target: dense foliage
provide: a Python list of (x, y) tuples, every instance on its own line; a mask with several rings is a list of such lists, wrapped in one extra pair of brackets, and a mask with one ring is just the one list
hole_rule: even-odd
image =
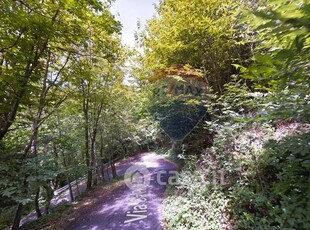
[(167, 66), (179, 64), (183, 65), (188, 64), (197, 69), (201, 69), (209, 83), (217, 92), (223, 91), (223, 84), (227, 83), (235, 70), (232, 64), (245, 64), (247, 59), (250, 54), (250, 50), (252, 43), (245, 40), (248, 34), (237, 20), (238, 16), (244, 5), (243, 1), (232, 1), (228, 0), (222, 1), (202, 0), (184, 0), (180, 1), (172, 0), (166, 0), (161, 2), (158, 11), (159, 17), (153, 19), (149, 22), (145, 31), (141, 33), (141, 38), (144, 49), (144, 53), (142, 61), (146, 71), (151, 72)]
[(255, 82), (255, 88), (264, 93), (267, 98), (263, 108), (264, 116), (268, 115), (267, 119), (282, 118), (288, 118), (309, 121), (309, 85), (310, 81), (309, 62), (309, 55), (310, 33), (308, 24), (310, 12), (309, 9), (310, 5), (308, 1), (289, 1), (270, 1), (267, 6), (262, 7), (247, 15), (244, 20), (250, 20), (250, 24), (257, 33), (257, 37), (260, 41), (255, 50), (254, 63), (248, 68), (243, 70), (244, 72), (243, 77)]
[[(309, 19), (309, 3), (305, 1), (280, 1), (269, 1), (256, 9), (245, 12), (242, 21), (254, 33), (255, 43), (254, 55), (251, 66), (234, 65), (241, 70), (241, 79), (237, 77), (225, 86), (225, 90), (222, 96), (214, 95), (208, 106), (212, 121), (206, 122), (206, 128), (215, 132), (215, 136), (212, 146), (196, 156), (190, 156), (191, 152), (184, 151), (185, 165), (178, 178), (178, 185), (170, 190), (170, 197), (166, 200), (165, 213), (165, 218), (169, 227), (175, 229), (308, 229), (310, 225), (309, 212), (310, 212), (309, 155), (310, 128), (308, 123), (309, 119), (309, 50), (309, 29), (306, 23)], [(249, 86), (242, 78), (251, 80)]]
[(176, 188), (170, 191), (170, 195), (166, 201), (165, 211), (165, 217), (170, 227), (176, 229), (290, 229), (308, 229), (310, 222), (308, 217), (309, 209), (309, 144), (309, 126), (293, 123), (289, 125), (279, 124), (277, 128), (255, 124), (248, 126), (232, 124), (228, 127), (216, 125), (215, 129), (219, 130), (211, 148), (207, 149), (201, 156), (186, 157), (186, 164), (179, 176)]
[[(201, 112), (196, 120), (202, 120), (184, 140), (174, 143), (174, 149), (168, 151), (183, 166), (177, 179), (178, 185), (170, 187), (165, 203), (165, 219), (168, 229), (310, 229), (310, 195), (309, 171), (310, 135), (310, 68), (309, 64), (310, 38), (310, 3), (306, 0), (297, 1), (277, 0), (258, 1), (204, 0), (162, 0), (157, 7), (157, 16), (150, 20), (145, 29), (137, 33), (138, 51), (132, 52), (123, 47), (120, 40), (121, 25), (110, 12), (111, 1), (32, 0), (0, 1), (0, 229), (13, 223), (12, 229), (18, 229), (22, 215), (34, 209), (38, 217), (49, 214), (51, 201), (55, 190), (86, 174), (88, 190), (108, 177), (102, 166), (109, 161), (113, 177), (117, 177), (113, 159), (124, 157), (135, 153), (160, 147), (168, 148), (169, 138), (157, 127), (176, 119), (176, 127), (182, 125), (181, 119), (176, 118), (180, 113), (197, 114), (195, 109)], [(202, 101), (192, 97), (192, 88), (182, 95), (155, 97), (152, 90), (151, 77), (173, 75), (169, 80), (184, 84), (183, 71), (189, 77), (203, 78), (208, 85), (208, 96)], [(135, 80), (128, 85), (129, 74), (125, 67), (134, 52), (136, 54), (131, 72)], [(69, 186), (71, 201), (75, 199)], [(196, 125), (196, 121), (190, 124), (190, 130)]]
[[(124, 62), (130, 53), (121, 45), (120, 36), (121, 25), (110, 12), (110, 1), (69, 1), (65, 0), (49, 1), (4, 1), (0, 2), (0, 141), (0, 206), (0, 229), (13, 222), (13, 229), (17, 229), (22, 215), (35, 207), (38, 217), (49, 213), (50, 203), (53, 197), (53, 191), (87, 174), (87, 187), (89, 188), (106, 178), (105, 171), (99, 169), (102, 165), (110, 161), (148, 148), (154, 139), (146, 128), (150, 123), (140, 111), (142, 98), (136, 99), (137, 87), (124, 84)], [(117, 175), (112, 162), (113, 176)], [(157, 126), (150, 127), (155, 134)], [(69, 186), (72, 201), (74, 197)]]

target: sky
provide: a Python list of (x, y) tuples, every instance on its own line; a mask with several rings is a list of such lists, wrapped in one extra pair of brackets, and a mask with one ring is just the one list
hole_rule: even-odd
[(146, 20), (151, 18), (156, 12), (153, 4), (158, 4), (160, 0), (116, 0), (113, 4), (111, 10), (112, 12), (121, 23), (123, 25), (122, 32), (122, 42), (127, 45), (134, 46), (135, 41), (134, 38), (134, 33), (137, 29), (137, 21), (140, 20), (141, 22), (141, 26), (145, 26)]

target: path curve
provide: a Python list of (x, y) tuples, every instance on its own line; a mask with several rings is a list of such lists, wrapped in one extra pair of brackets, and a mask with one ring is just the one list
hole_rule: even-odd
[(130, 188), (124, 184), (111, 192), (106, 194), (100, 198), (98, 202), (84, 211), (65, 228), (68, 230), (119, 230), (162, 230), (162, 204), (169, 177), (174, 176), (177, 169), (176, 165), (153, 152), (150, 152), (137, 155), (119, 164), (117, 168), (118, 175), (123, 175), (130, 166), (141, 167), (146, 167), (148, 171), (148, 175), (142, 175), (142, 178), (150, 178), (150, 183), (144, 188), (137, 189), (133, 188)]

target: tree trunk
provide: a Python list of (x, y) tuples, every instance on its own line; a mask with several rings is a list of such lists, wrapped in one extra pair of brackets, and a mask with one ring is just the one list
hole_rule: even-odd
[[(55, 159), (55, 164), (56, 168), (59, 168), (58, 159), (57, 147), (55, 141), (51, 142), (53, 143), (53, 153), (54, 157), (56, 160)], [(59, 177), (59, 175), (57, 175), (55, 179), (52, 180), (52, 182), (54, 189), (58, 188), (60, 182)], [(58, 114), (56, 115), (57, 121), (58, 122), (60, 121), (58, 121), (59, 117), (58, 119)], [(57, 124), (57, 129), (58, 127), (58, 123)]]
[(105, 179), (104, 174), (105, 176), (104, 172), (104, 168), (103, 165), (104, 167), (104, 162), (102, 158), (101, 161), (101, 173), (102, 181), (106, 180)]
[(90, 170), (88, 170), (87, 175), (87, 189), (90, 189), (92, 186), (92, 171)]
[(21, 204), (18, 204), (17, 210), (15, 215), (12, 227), (12, 230), (18, 230), (19, 228), (19, 226), (23, 210), (24, 206), (24, 205), (20, 203)]
[(35, 199), (35, 209), (37, 216), (37, 218), (40, 218), (42, 215), (40, 208), (39, 202), (40, 192), (40, 187), (38, 187), (36, 192)]
[[(95, 163), (96, 162), (95, 157), (95, 139), (96, 135), (94, 130), (93, 132), (93, 135), (91, 139), (91, 149), (90, 147), (91, 155), (90, 153), (91, 157), (90, 165), (92, 172), (94, 172), (96, 171), (95, 166), (96, 166)], [(97, 181), (96, 174), (94, 173), (92, 175), (92, 183), (93, 185), (97, 185)]]
[(100, 136), (100, 154), (101, 170), (101, 174), (102, 180), (103, 182), (105, 178), (104, 177), (104, 169), (103, 164), (104, 166), (103, 151), (103, 147), (104, 149), (103, 144), (104, 144), (103, 141), (103, 134), (101, 131)]
[(96, 164), (96, 186), (98, 184), (100, 176), (100, 168), (99, 170), (100, 165), (98, 164)]
[(78, 197), (80, 195), (79, 184), (79, 179), (77, 179), (76, 182), (76, 186)]
[(89, 151), (89, 143), (88, 126), (88, 117), (86, 114), (85, 121), (85, 153), (86, 166), (88, 167), (87, 176), (87, 189), (90, 189), (92, 186), (92, 173), (91, 162)]
[(88, 114), (89, 110), (89, 98), (88, 100), (89, 94), (89, 85), (87, 90), (88, 91), (86, 91), (84, 83), (82, 81), (81, 87), (82, 85), (83, 97), (84, 95), (83, 103), (84, 123), (84, 132), (85, 152), (85, 161), (87, 168), (88, 166), (87, 177), (87, 189), (90, 189), (92, 186), (92, 172), (90, 155), (89, 140), (89, 118)]
[(71, 202), (75, 201), (74, 200), (74, 197), (72, 189), (71, 182), (68, 176), (67, 175), (67, 180), (69, 189), (70, 199), (71, 197)]
[(109, 167), (106, 167), (106, 170), (107, 180), (110, 180)]
[(117, 176), (116, 170), (115, 163), (113, 159), (110, 159), (111, 170), (112, 172), (113, 178), (116, 178)]
[[(38, 131), (38, 127), (37, 122), (34, 122), (33, 127), (33, 136), (31, 146), (31, 156), (36, 158), (35, 160), (36, 164), (36, 176), (38, 176), (38, 172), (37, 169), (39, 166), (38, 167), (37, 156), (37, 143)], [(35, 210), (38, 218), (40, 218), (42, 215), (40, 208), (39, 202), (40, 194), (40, 187), (39, 185), (36, 191), (35, 200)]]
[[(113, 150), (109, 151), (111, 152), (109, 155), (109, 160), (111, 168), (111, 170), (113, 178), (117, 178), (115, 177), (117, 176), (115, 167), (113, 159), (114, 155), (114, 154)], [(114, 140), (113, 135), (111, 132), (110, 139), (110, 140), (112, 144)]]
[(53, 190), (49, 185), (45, 185), (44, 188), (46, 192), (46, 197), (45, 210), (45, 214), (47, 215), (49, 214), (50, 204), (51, 200), (52, 200), (54, 195)]
[(100, 118), (102, 111), (103, 106), (103, 102), (101, 100), (98, 105), (97, 107), (96, 105), (96, 101), (92, 103), (95, 103), (92, 119), (92, 134), (90, 140), (91, 138), (91, 166), (94, 167), (95, 167), (95, 172), (93, 180), (94, 185), (97, 185), (99, 172), (97, 167), (98, 163), (96, 153), (96, 139), (98, 131), (99, 118)]
[[(19, 229), (19, 226), (23, 210), (24, 206), (23, 204), (19, 203), (16, 212), (13, 223), (12, 228), (12, 230)], [(34, 129), (32, 135), (28, 144), (24, 150), (24, 154), (23, 155), (25, 159), (26, 159), (29, 153), (30, 149), (32, 150), (33, 149), (32, 147), (36, 134), (37, 136), (37, 131), (38, 130)], [(27, 175), (24, 179), (23, 188), (26, 190), (23, 192), (27, 193), (28, 188), (27, 177)]]
[[(22, 75), (22, 80), (17, 91), (15, 92), (15, 96), (13, 100), (9, 102), (11, 105), (10, 112), (5, 114), (0, 114), (1, 119), (0, 124), (0, 141), (1, 141), (9, 130), (15, 119), (21, 102), (27, 90), (31, 76), (33, 72), (37, 67), (40, 63), (39, 61), (41, 57), (45, 52), (45, 51), (48, 46), (49, 38), (46, 38), (44, 42), (42, 43), (42, 47), (35, 47), (33, 44), (31, 52), (34, 54), (33, 60), (29, 60), (27, 64), (27, 66), (25, 66), (25, 72), (23, 76)], [(53, 21), (56, 19), (57, 15), (56, 16), (53, 20)], [(4, 121), (3, 117), (5, 117)]]

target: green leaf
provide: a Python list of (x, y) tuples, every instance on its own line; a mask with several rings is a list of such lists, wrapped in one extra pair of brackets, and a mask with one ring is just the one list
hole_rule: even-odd
[(4, 189), (2, 192), (2, 196), (9, 197), (7, 198), (11, 198), (15, 195), (16, 189), (17, 188), (12, 187), (11, 187)]
[(260, 62), (260, 64), (268, 65), (272, 65), (272, 64), (274, 60), (274, 58), (269, 54), (256, 54), (254, 58), (256, 61)]
[(276, 58), (282, 60), (286, 60), (292, 58), (295, 54), (293, 50), (287, 49), (283, 49), (281, 50), (276, 54)]

